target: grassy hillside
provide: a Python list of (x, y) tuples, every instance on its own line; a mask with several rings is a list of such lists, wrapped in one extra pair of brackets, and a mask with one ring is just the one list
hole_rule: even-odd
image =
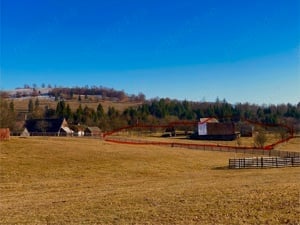
[(300, 152), (300, 137), (296, 137), (298, 138), (294, 138), (285, 143), (279, 145), (274, 148), (278, 150), (292, 151), (296, 152)]
[(187, 224), (299, 224), (299, 198), (300, 182), (298, 178), (300, 169), (296, 168), (246, 170), (227, 170), (228, 158), (244, 156), (232, 153), (209, 152), (149, 146), (131, 146), (110, 144), (96, 139), (64, 138), (12, 138), (9, 142), (0, 142), (0, 224), (7, 224)]
[[(255, 137), (240, 137), (239, 139), (230, 141), (210, 140), (197, 140), (191, 139), (186, 136), (181, 136), (162, 138), (163, 132), (151, 133), (152, 132), (147, 133), (146, 134), (147, 130), (143, 134), (142, 131), (138, 132), (131, 131), (125, 132), (127, 131), (116, 133), (111, 137), (120, 138), (120, 139), (124, 138), (129, 140), (138, 141), (142, 140), (149, 141), (157, 142), (180, 143), (189, 144), (210, 145), (220, 145), (238, 147), (236, 146), (247, 147), (254, 147), (255, 145)], [(277, 135), (273, 133), (270, 133), (266, 134), (267, 139), (264, 146), (272, 144), (280, 140), (280, 138), (276, 136)], [(296, 143), (296, 144), (289, 144), (291, 145), (284, 144), (286, 145), (285, 149), (290, 150), (294, 148), (297, 144), (297, 140), (293, 140), (289, 142)]]
[[(73, 99), (75, 100), (65, 100), (65, 103), (70, 105), (71, 110), (74, 111), (78, 108), (80, 104), (84, 107), (87, 106), (96, 110), (99, 103), (101, 103), (105, 111), (107, 111), (108, 107), (113, 107), (117, 110), (122, 111), (127, 108), (131, 106), (135, 106), (140, 104), (142, 103), (136, 102), (121, 102), (107, 101), (101, 100), (103, 101), (89, 100), (84, 100), (80, 101)], [(14, 106), (16, 111), (19, 112), (19, 111), (23, 112), (28, 110), (28, 107), (29, 99), (25, 99), (21, 98), (23, 99), (14, 99)], [(49, 108), (56, 109), (57, 103), (57, 101), (46, 99), (39, 99), (40, 106), (43, 110), (45, 106), (48, 106)], [(34, 96), (32, 99), (34, 103), (36, 99)]]

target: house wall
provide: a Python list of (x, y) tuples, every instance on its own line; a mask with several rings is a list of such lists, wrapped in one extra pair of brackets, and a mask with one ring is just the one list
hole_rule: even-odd
[(207, 140), (234, 140), (238, 137), (235, 133), (235, 127), (233, 123), (199, 123), (198, 126), (198, 133), (195, 134), (191, 136), (192, 139)]
[(233, 123), (199, 123), (198, 126), (198, 135), (230, 135), (235, 133), (235, 127)]
[(30, 136), (30, 134), (27, 129), (26, 127), (24, 130), (20, 135), (22, 137), (26, 137)]
[(235, 133), (235, 127), (233, 123), (207, 123), (207, 134), (210, 135), (230, 135)]
[(68, 127), (68, 124), (65, 118), (62, 123), (61, 127)]
[(79, 131), (75, 134), (77, 134), (77, 136), (84, 136), (85, 134), (85, 132), (83, 131)]
[(101, 135), (101, 132), (97, 131), (91, 132), (90, 130), (89, 132), (85, 131), (84, 134), (86, 136), (91, 136), (96, 137)]

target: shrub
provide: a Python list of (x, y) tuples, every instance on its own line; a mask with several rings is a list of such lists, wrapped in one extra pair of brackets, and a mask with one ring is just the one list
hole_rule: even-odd
[(255, 136), (254, 141), (255, 146), (258, 147), (263, 148), (265, 144), (267, 141), (267, 137), (264, 131), (259, 131), (261, 132), (257, 132), (259, 133)]

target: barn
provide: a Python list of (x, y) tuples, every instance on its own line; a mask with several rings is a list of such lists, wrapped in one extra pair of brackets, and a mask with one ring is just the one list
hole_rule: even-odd
[(63, 118), (59, 118), (57, 119), (32, 119), (26, 120), (25, 125), (24, 133), (29, 133), (31, 137), (32, 136), (72, 136), (74, 132), (68, 126), (68, 125), (67, 121)]
[(217, 119), (202, 118), (198, 124), (197, 129), (197, 131), (192, 135), (191, 136), (192, 139), (205, 140), (222, 140), (229, 141), (234, 140), (238, 137), (237, 136), (235, 132), (235, 127), (234, 123), (230, 122), (223, 122), (221, 123), (216, 120)]

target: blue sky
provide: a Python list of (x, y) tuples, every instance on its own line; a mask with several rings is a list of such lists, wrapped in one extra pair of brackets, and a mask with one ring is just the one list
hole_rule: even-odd
[(78, 86), (93, 85), (111, 87), (132, 94), (144, 93), (147, 98), (166, 97), (199, 101), (215, 101), (217, 97), (224, 99), (231, 103), (244, 102), (263, 104), (298, 103), (300, 99), (300, 5), (298, 0), (280, 0), (276, 1), (264, 0), (243, 1), (235, 0), (222, 1), (218, 0), (204, 1), (198, 0), (170, 1), (148, 0), (142, 1), (134, 0), (86, 1), (68, 0), (1, 0), (1, 69), (0, 88), (4, 90), (21, 87), (25, 84), (46, 84), (66, 86)]

